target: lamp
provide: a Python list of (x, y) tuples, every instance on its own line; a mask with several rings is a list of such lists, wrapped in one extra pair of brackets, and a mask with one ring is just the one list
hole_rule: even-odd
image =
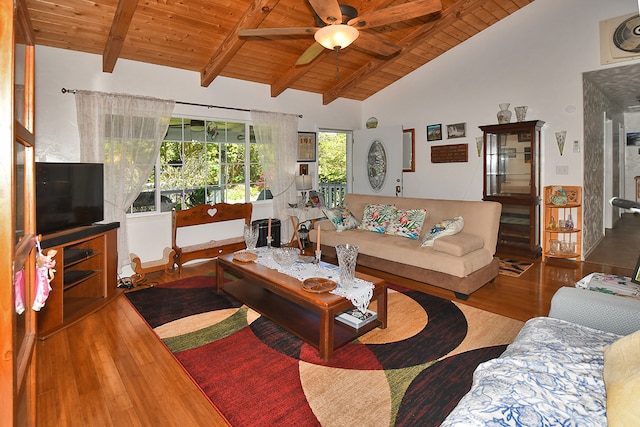
[(312, 181), (310, 175), (300, 175), (295, 177), (295, 181), (296, 189), (302, 193), (302, 197), (301, 208), (306, 202), (306, 192), (312, 188)]
[(357, 39), (359, 35), (359, 31), (355, 28), (345, 24), (337, 24), (333, 25), (330, 25), (320, 28), (314, 35), (315, 40), (325, 48), (333, 50), (339, 50), (347, 47)]

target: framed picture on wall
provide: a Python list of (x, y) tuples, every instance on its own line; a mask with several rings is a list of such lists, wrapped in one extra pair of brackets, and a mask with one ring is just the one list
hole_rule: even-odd
[(298, 162), (316, 162), (316, 132), (298, 132)]
[(449, 139), (466, 137), (466, 123), (457, 123), (455, 124), (451, 124), (447, 125), (447, 138)]
[(626, 135), (627, 140), (626, 145), (631, 146), (640, 146), (640, 132), (628, 132)]
[(442, 140), (442, 125), (440, 124), (433, 124), (427, 126), (427, 140), (429, 141), (433, 141)]

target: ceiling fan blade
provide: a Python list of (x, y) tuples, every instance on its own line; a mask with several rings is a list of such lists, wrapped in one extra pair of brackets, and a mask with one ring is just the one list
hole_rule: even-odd
[(308, 0), (313, 9), (323, 22), (329, 24), (342, 23), (342, 12), (339, 4), (337, 0)]
[(393, 6), (380, 10), (370, 12), (349, 20), (348, 24), (359, 29), (378, 27), (438, 12), (442, 10), (441, 0), (416, 0), (410, 2)]
[(312, 27), (292, 27), (288, 28), (268, 28), (246, 29), (238, 30), (238, 36), (242, 38), (259, 37), (266, 38), (284, 36), (296, 36), (313, 35), (319, 29)]
[(314, 42), (299, 58), (295, 65), (305, 65), (310, 63), (322, 53), (326, 49), (317, 42)]
[(352, 43), (360, 48), (379, 55), (386, 56), (390, 56), (401, 50), (400, 46), (383, 39), (373, 34), (362, 31), (359, 33), (359, 37)]

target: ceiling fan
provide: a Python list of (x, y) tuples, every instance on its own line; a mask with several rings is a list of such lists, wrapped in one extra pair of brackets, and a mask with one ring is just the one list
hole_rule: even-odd
[(441, 0), (416, 0), (359, 15), (357, 10), (351, 6), (339, 4), (337, 0), (307, 0), (317, 15), (316, 23), (319, 27), (262, 28), (239, 30), (238, 35), (242, 38), (260, 37), (265, 38), (275, 38), (285, 36), (309, 36), (313, 35), (316, 41), (298, 59), (295, 65), (305, 65), (314, 60), (325, 48), (338, 51), (348, 46), (352, 43), (362, 49), (378, 55), (389, 56), (398, 52), (401, 48), (397, 45), (364, 30), (391, 24), (438, 12), (442, 9)]

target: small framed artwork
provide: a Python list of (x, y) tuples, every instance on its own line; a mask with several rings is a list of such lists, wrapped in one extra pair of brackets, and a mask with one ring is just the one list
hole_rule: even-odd
[(311, 205), (311, 207), (323, 207), (324, 205), (324, 201), (321, 193), (315, 190), (313, 190), (309, 192), (309, 201)]
[(447, 125), (447, 138), (449, 139), (466, 137), (466, 123), (455, 123), (457, 124), (453, 124)]
[(518, 132), (518, 142), (531, 142), (531, 133), (529, 132)]
[(525, 163), (532, 163), (532, 154), (531, 147), (524, 147), (524, 159)]
[(639, 257), (635, 267), (634, 272), (632, 276), (632, 281), (635, 283), (640, 284), (640, 257)]
[(506, 158), (516, 158), (516, 149), (514, 148), (505, 148), (503, 151), (505, 155)]
[(299, 175), (308, 175), (309, 167), (309, 165), (304, 163), (299, 165)]
[(427, 141), (435, 141), (442, 140), (442, 125), (440, 124), (433, 124), (427, 126)]
[(316, 132), (298, 132), (298, 162), (316, 162)]
[(627, 140), (626, 145), (631, 146), (640, 146), (640, 132), (628, 132), (626, 135)]

